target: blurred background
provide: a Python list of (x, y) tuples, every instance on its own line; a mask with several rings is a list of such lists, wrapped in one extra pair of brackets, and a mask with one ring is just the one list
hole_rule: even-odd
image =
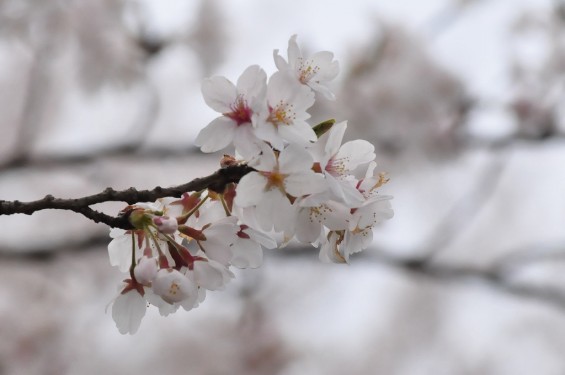
[[(394, 195), (395, 218), (376, 229), (374, 245), (345, 266), (319, 264), (316, 249), (290, 248), (266, 252), (262, 269), (238, 271), (226, 291), (211, 293), (198, 309), (163, 318), (150, 308), (136, 336), (121, 336), (105, 308), (115, 296), (122, 276), (107, 260), (108, 228), (66, 211), (0, 217), (0, 374), (312, 374), (565, 374), (565, 22), (565, 2), (548, 0), (350, 0), (346, 2), (234, 0), (0, 0), (0, 200), (37, 200), (48, 194), (67, 199), (97, 193), (109, 186), (118, 189), (175, 185), (217, 170), (220, 155), (203, 155), (192, 145), (198, 131), (216, 116), (201, 98), (200, 83), (205, 76), (223, 75), (234, 81), (247, 66), (257, 64), (273, 74), (272, 49), (286, 50), (289, 37), (296, 33), (305, 53), (333, 50), (342, 70), (333, 87), (338, 99), (333, 103), (320, 98), (312, 112), (314, 122), (331, 118), (349, 120), (348, 139), (364, 138), (375, 144), (380, 171), (387, 171), (391, 180), (382, 193)], [(113, 215), (124, 205), (111, 203), (94, 207)]]

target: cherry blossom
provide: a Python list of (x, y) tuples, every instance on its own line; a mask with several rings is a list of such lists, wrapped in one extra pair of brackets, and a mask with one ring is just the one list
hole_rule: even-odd
[(335, 96), (326, 85), (326, 83), (336, 78), (339, 72), (339, 65), (337, 61), (333, 61), (333, 53), (326, 51), (318, 52), (308, 58), (303, 57), (302, 53), (296, 41), (297, 36), (293, 35), (290, 39), (288, 45), (288, 62), (278, 54), (278, 50), (274, 50), (274, 57), (275, 63), (279, 71), (290, 72), (300, 83), (308, 86), (312, 89), (321, 93), (328, 99), (335, 100)]
[(337, 200), (351, 207), (356, 207), (362, 204), (365, 200), (361, 193), (356, 189), (357, 180), (352, 176), (355, 169), (364, 164), (371, 162), (375, 157), (374, 150), (374, 146), (368, 142), (363, 140), (356, 140), (348, 142), (342, 145), (342, 140), (348, 123), (344, 121), (333, 125), (330, 130), (320, 137), (316, 144), (310, 147), (309, 150), (318, 164), (321, 171), (326, 177), (328, 187), (333, 199)]
[(326, 84), (337, 76), (339, 67), (331, 52), (319, 52), (304, 59), (294, 36), (289, 39), (288, 62), (274, 52), (277, 71), (267, 80), (267, 75), (259, 66), (253, 65), (246, 69), (235, 84), (223, 77), (212, 77), (203, 82), (202, 91), (205, 102), (221, 115), (201, 130), (195, 142), (206, 152), (214, 152), (233, 144), (236, 156), (224, 155), (220, 164), (223, 169), (243, 164), (251, 170), (244, 176), (224, 187), (184, 193), (179, 197), (166, 197), (153, 202), (137, 203), (126, 207), (120, 212), (131, 224), (130, 230), (112, 229), (108, 252), (111, 264), (127, 275), (112, 305), (112, 316), (121, 334), (136, 333), (148, 307), (158, 308), (160, 315), (167, 316), (182, 308), (187, 311), (196, 307), (205, 300), (207, 291), (222, 290), (235, 276), (231, 268), (256, 268), (262, 265), (264, 248), (284, 247), (293, 240), (319, 247), (322, 262), (348, 263), (351, 255), (370, 247), (375, 226), (392, 217), (391, 196), (381, 194), (380, 189), (388, 180), (384, 174), (376, 172), (374, 147), (368, 141), (358, 140), (342, 143), (348, 122), (331, 120), (312, 126), (308, 111), (316, 101), (315, 90), (329, 98), (334, 98)]
[(314, 104), (315, 98), (313, 92), (307, 87), (290, 80), (283, 73), (277, 72), (270, 78), (267, 91), (267, 101), (268, 107), (263, 112), (259, 121), (256, 134), (260, 138), (268, 142), (276, 149), (280, 150), (284, 147), (283, 140), (291, 143), (300, 144), (305, 146), (317, 139), (316, 135), (309, 124), (305, 121), (311, 116), (306, 111)]
[(224, 77), (214, 77), (204, 80), (202, 87), (202, 92), (206, 104), (216, 111), (222, 114), (201, 130), (195, 141), (196, 145), (201, 146), (202, 152), (214, 152), (224, 148), (233, 142), (236, 149), (241, 155), (252, 156), (257, 150), (254, 126), (258, 113), (262, 111), (265, 104), (266, 80), (266, 74), (258, 65), (252, 65), (245, 70), (235, 85)]
[(313, 160), (308, 152), (303, 148), (292, 144), (282, 150), (277, 157), (273, 150), (263, 147), (262, 155), (259, 161), (252, 164), (257, 170), (248, 174), (241, 179), (237, 189), (235, 203), (242, 207), (255, 206), (257, 219), (263, 230), (269, 231), (274, 227), (274, 231), (283, 231), (294, 222), (294, 211), (287, 195), (297, 198), (309, 194), (319, 193), (325, 190), (326, 186), (322, 175), (312, 171)]

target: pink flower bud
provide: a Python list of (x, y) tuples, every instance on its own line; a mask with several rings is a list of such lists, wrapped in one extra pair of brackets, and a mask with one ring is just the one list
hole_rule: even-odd
[(158, 231), (165, 234), (172, 234), (176, 232), (178, 228), (178, 223), (176, 219), (177, 218), (171, 218), (167, 216), (156, 216), (153, 218), (153, 222), (157, 227)]

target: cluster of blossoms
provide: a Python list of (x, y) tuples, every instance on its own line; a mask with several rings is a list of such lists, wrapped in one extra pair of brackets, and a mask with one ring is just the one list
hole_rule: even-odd
[(180, 198), (163, 198), (154, 203), (142, 203), (127, 207), (124, 212), (135, 230), (112, 229), (109, 250), (111, 264), (129, 274), (112, 306), (112, 315), (121, 333), (135, 333), (149, 304), (156, 306), (162, 315), (168, 315), (181, 307), (188, 311), (203, 301), (207, 291), (222, 289), (234, 276), (229, 267), (254, 268), (261, 266), (263, 247), (270, 249), (282, 246), (293, 240), (320, 248), (320, 260), (341, 263), (347, 263), (350, 255), (368, 247), (372, 240), (372, 230), (375, 225), (393, 216), (389, 197), (378, 194), (378, 188), (387, 181), (383, 174), (375, 174), (374, 147), (368, 141), (356, 140), (341, 144), (347, 124), (330, 120), (312, 127), (307, 121), (310, 116), (307, 111), (314, 103), (317, 93), (330, 100), (334, 97), (326, 84), (337, 76), (339, 68), (331, 52), (318, 52), (308, 58), (303, 57), (294, 35), (289, 41), (287, 61), (274, 51), (275, 62), (278, 69), (268, 80), (265, 72), (256, 64), (246, 69), (235, 85), (224, 77), (212, 77), (204, 81), (202, 91), (207, 104), (221, 114), (199, 133), (196, 142), (204, 152), (216, 152), (231, 144), (235, 147), (236, 157), (224, 156), (223, 166), (245, 164), (253, 169), (236, 183), (229, 183), (221, 193), (209, 190), (185, 194)]

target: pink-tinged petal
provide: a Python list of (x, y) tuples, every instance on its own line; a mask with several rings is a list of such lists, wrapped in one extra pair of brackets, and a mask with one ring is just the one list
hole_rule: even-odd
[(279, 164), (280, 172), (284, 174), (290, 174), (299, 172), (303, 172), (311, 170), (313, 164), (313, 160), (309, 152), (304, 148), (300, 146), (291, 144), (283, 150), (281, 152), (279, 156)]
[(121, 334), (135, 334), (139, 328), (146, 311), (146, 300), (135, 290), (131, 290), (124, 294), (121, 294), (117, 297), (112, 306), (112, 317), (118, 329)]
[(237, 90), (233, 83), (224, 77), (217, 76), (215, 77), (205, 79), (202, 84), (202, 91), (203, 97), (207, 105), (219, 113), (227, 113), (232, 111), (231, 107), (236, 100), (238, 95)]
[(266, 83), (267, 77), (265, 72), (257, 65), (252, 65), (245, 70), (240, 77), (237, 82), (237, 90), (239, 94), (243, 94), (246, 99), (249, 100), (253, 98), (261, 97), (265, 95), (266, 91)]
[(228, 146), (233, 140), (235, 131), (237, 126), (235, 122), (227, 117), (223, 116), (217, 118), (200, 131), (195, 141), (195, 145), (200, 146), (203, 152), (213, 152), (218, 151)]
[(369, 142), (362, 140), (355, 140), (343, 144), (334, 158), (337, 161), (343, 161), (345, 167), (348, 171), (352, 171), (360, 165), (373, 161), (375, 157), (374, 146)]
[(241, 207), (249, 207), (258, 204), (263, 198), (267, 183), (267, 178), (256, 172), (250, 172), (241, 179), (236, 189), (235, 204)]
[(290, 175), (285, 178), (284, 183), (286, 192), (295, 197), (299, 197), (310, 194), (321, 193), (327, 189), (327, 184), (322, 175), (311, 171), (310, 172), (296, 173)]

